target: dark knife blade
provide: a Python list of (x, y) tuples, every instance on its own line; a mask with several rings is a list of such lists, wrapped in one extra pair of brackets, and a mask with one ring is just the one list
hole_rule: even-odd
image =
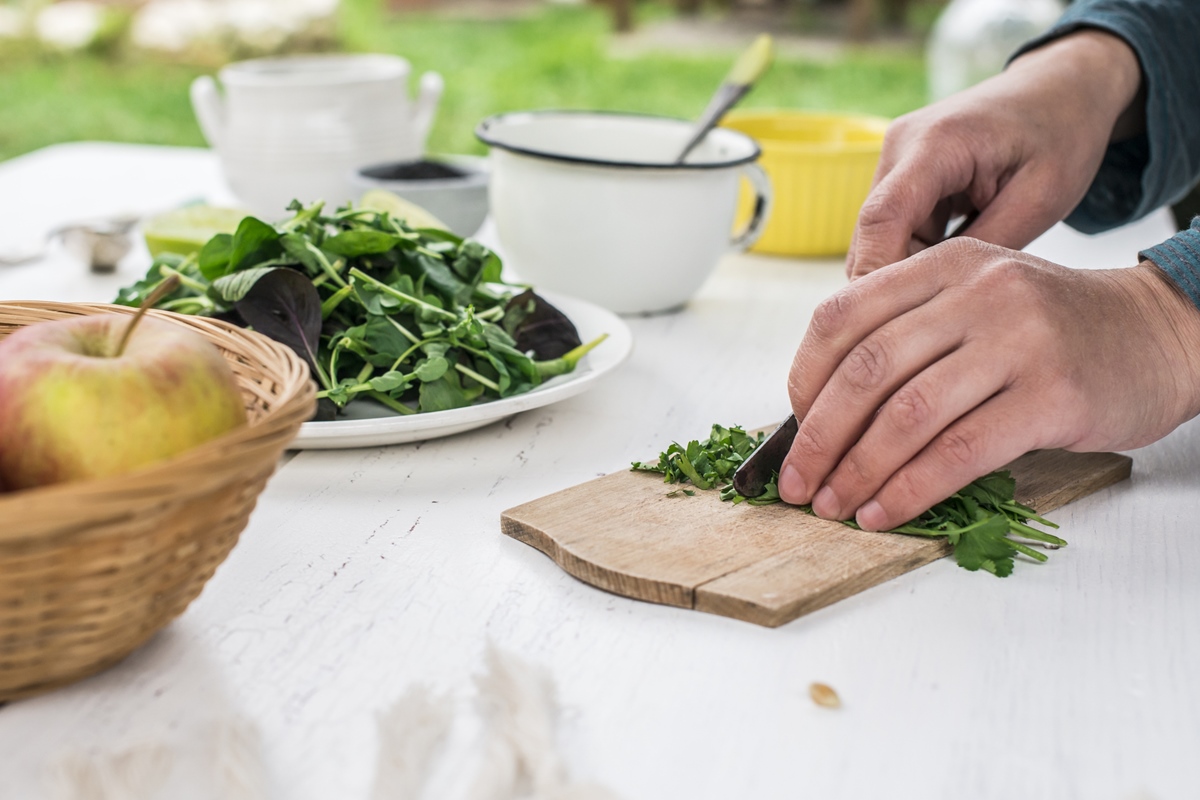
[(798, 423), (794, 415), (790, 415), (750, 456), (736, 471), (733, 477), (733, 485), (738, 493), (747, 497), (758, 497), (764, 493), (766, 485), (781, 467), (784, 459), (789, 451), (798, 429)]

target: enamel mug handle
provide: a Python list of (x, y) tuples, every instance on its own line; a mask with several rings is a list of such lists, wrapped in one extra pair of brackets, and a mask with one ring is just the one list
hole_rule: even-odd
[(733, 238), (731, 246), (734, 250), (745, 251), (755, 244), (761, 236), (771, 213), (773, 194), (770, 180), (764, 170), (757, 164), (752, 163), (742, 166), (743, 172), (750, 183), (754, 194), (751, 219), (744, 230)]
[(225, 111), (223, 99), (212, 76), (198, 76), (192, 83), (190, 89), (191, 102), (200, 127), (205, 138), (214, 149), (219, 149), (223, 143), (225, 124)]

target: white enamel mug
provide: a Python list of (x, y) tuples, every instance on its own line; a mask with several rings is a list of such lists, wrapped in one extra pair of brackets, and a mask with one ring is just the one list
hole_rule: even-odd
[(404, 58), (381, 54), (301, 56), (256, 59), (229, 64), (217, 73), (225, 92), (223, 96), (212, 76), (201, 76), (192, 83), (191, 100), (202, 131), (219, 156), (226, 177), (235, 194), (249, 209), (272, 218), (284, 215), (287, 204), (294, 198), (306, 204), (321, 199), (331, 206), (354, 199), (349, 177), (361, 165), (421, 159), (443, 86), (440, 75), (430, 72), (421, 77), (417, 98), (410, 99), (408, 85), (411, 67)]
[[(591, 112), (548, 111), (505, 114), (488, 118), (477, 127), (476, 135), (493, 149), (490, 206), (504, 256), (520, 278), (534, 285), (582, 298), (624, 314), (661, 312), (678, 308), (694, 295), (724, 253), (750, 247), (761, 233), (769, 213), (771, 198), (769, 179), (754, 162), (761, 155), (758, 145), (746, 135), (722, 128), (710, 132), (683, 165), (673, 163), (691, 131), (690, 122), (659, 117)], [(756, 193), (755, 213), (746, 230), (731, 236), (740, 181), (744, 175)]]

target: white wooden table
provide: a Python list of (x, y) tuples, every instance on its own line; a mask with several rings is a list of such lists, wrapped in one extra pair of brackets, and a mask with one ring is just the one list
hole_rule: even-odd
[[(564, 706), (560, 741), (573, 775), (603, 784), (626, 800), (761, 798), (1190, 798), (1200, 790), (1200, 430), (1194, 422), (1135, 455), (1134, 479), (1055, 513), (1070, 544), (1041, 567), (1023, 563), (1009, 580), (973, 574), (942, 560), (778, 629), (618, 598), (577, 582), (535, 550), (499, 534), (501, 510), (649, 457), (671, 439), (703, 436), (712, 422), (761, 425), (786, 414), (785, 371), (815, 304), (844, 282), (840, 263), (731, 256), (683, 313), (630, 320), (637, 341), (631, 362), (583, 396), (463, 435), (416, 445), (300, 454), (285, 464), (267, 489), (239, 545), (187, 613), (121, 665), (78, 685), (0, 709), (0, 799), (47, 798), (41, 773), (68, 752), (104, 753), (144, 741), (168, 742), (178, 757), (163, 798), (211, 798), (211, 731), (225, 718), (244, 716), (261, 730), (273, 799), (358, 800), (367, 796), (376, 755), (374, 715), (416, 681), (453, 692), (460, 719), (428, 797), (457, 798), (478, 750), (469, 703), (488, 639), (552, 671)], [(212, 156), (200, 150), (80, 144), (56, 147), (0, 164), (0, 246), (79, 216), (166, 207), (191, 198), (227, 199)], [(0, 299), (107, 300), (148, 265), (139, 251), (111, 278), (95, 278), (60, 252), (29, 266), (0, 269)], [(1119, 266), (1170, 233), (1164, 214), (1090, 241), (1059, 228), (1034, 245), (1035, 252), (1075, 266)], [(830, 683), (845, 701), (841, 710), (819, 709), (807, 696), (811, 681)]]

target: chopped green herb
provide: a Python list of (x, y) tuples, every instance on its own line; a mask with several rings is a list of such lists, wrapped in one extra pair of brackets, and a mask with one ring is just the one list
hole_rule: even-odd
[[(953, 547), (957, 563), (968, 571), (984, 570), (1002, 578), (1012, 573), (1015, 555), (1020, 553), (1040, 562), (1046, 561), (1048, 556), (1019, 540), (1038, 542), (1056, 548), (1067, 544), (1063, 539), (1030, 526), (1029, 521), (1053, 528), (1058, 526), (1015, 500), (1016, 483), (1007, 471), (997, 471), (981, 477), (911, 521), (890, 532), (934, 538), (945, 537)], [(721, 500), (754, 505), (769, 505), (780, 501), (776, 474), (769, 483), (763, 495), (753, 498), (741, 496), (732, 486), (732, 477), (737, 468), (765, 439), (765, 433), (748, 434), (742, 428), (714, 425), (709, 439), (689, 442), (686, 448), (673, 441), (655, 462), (633, 462), (632, 470), (661, 473), (667, 483), (691, 482), (700, 489), (719, 488)], [(851, 519), (842, 523), (858, 530), (858, 525)], [(811, 505), (799, 508), (812, 515)]]

